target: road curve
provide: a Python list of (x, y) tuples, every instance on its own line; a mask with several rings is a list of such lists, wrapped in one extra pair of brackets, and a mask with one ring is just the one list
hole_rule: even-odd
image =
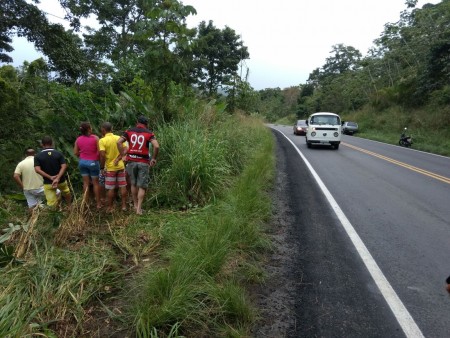
[[(284, 144), (280, 132), (288, 136), (303, 154), (322, 180), (362, 240), (374, 259), (424, 335), (428, 337), (450, 337), (450, 299), (443, 286), (445, 279), (450, 273), (450, 158), (425, 153), (345, 135), (339, 151), (323, 147), (307, 149), (304, 137), (292, 135), (292, 127), (272, 126), (279, 144), (283, 143), (288, 156), (299, 157), (297, 152), (286, 150), (293, 145)], [(364, 290), (380, 297), (363, 266), (356, 265), (354, 270), (364, 287), (359, 293), (364, 294)], [(318, 248), (339, 243), (341, 252), (352, 251), (351, 244), (324, 233), (322, 238), (316, 238)], [(297, 198), (308, 199), (309, 190), (321, 195), (311, 177), (305, 178), (303, 174), (297, 173), (301, 183), (292, 178), (292, 184), (311, 187), (303, 190), (303, 195)], [(377, 328), (365, 335), (372, 336), (399, 336), (399, 329), (393, 324), (379, 328), (376, 320), (372, 326)], [(377, 304), (375, 317), (384, 318), (383, 323), (391, 323), (385, 317), (393, 316), (386, 304), (378, 299), (372, 304)], [(329, 230), (342, 235), (339, 223), (335, 218), (332, 224), (328, 224)], [(312, 213), (326, 213), (323, 205), (308, 205)], [(355, 263), (360, 261), (357, 254), (353, 251)], [(315, 278), (322, 278), (317, 270)], [(309, 210), (304, 210), (302, 218), (307, 214)], [(350, 292), (347, 297), (355, 298)]]

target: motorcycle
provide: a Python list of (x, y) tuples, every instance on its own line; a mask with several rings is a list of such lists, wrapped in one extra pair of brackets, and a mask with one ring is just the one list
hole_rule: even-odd
[(407, 128), (404, 128), (404, 130), (400, 137), (399, 144), (400, 146), (407, 147), (411, 147), (412, 143), (413, 144), (411, 136), (406, 135)]

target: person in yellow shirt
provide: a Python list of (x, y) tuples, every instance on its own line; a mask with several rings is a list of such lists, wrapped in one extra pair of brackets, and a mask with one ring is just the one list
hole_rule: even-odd
[(25, 159), (23, 160), (16, 166), (13, 177), (16, 182), (22, 189), (26, 198), (28, 206), (30, 212), (38, 205), (43, 202), (44, 196), (43, 177), (35, 172), (34, 163), (35, 150), (31, 148), (27, 148), (25, 152)]
[(105, 178), (105, 188), (107, 191), (107, 212), (111, 213), (114, 209), (115, 190), (119, 187), (121, 198), (122, 210), (126, 212), (127, 190), (127, 186), (125, 168), (124, 162), (121, 160), (121, 156), (117, 146), (117, 141), (121, 137), (112, 133), (112, 125), (108, 122), (104, 122), (101, 127), (103, 137), (99, 140), (100, 162), (100, 167)]

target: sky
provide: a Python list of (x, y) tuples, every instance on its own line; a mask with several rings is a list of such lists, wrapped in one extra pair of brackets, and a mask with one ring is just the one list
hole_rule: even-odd
[[(401, 11), (406, 9), (405, 0), (279, 0), (275, 1), (261, 0), (183, 0), (184, 5), (191, 5), (197, 10), (197, 15), (188, 17), (187, 23), (189, 27), (195, 27), (202, 21), (212, 20), (215, 26), (219, 28), (229, 27), (234, 29), (248, 49), (251, 58), (244, 62), (249, 69), (249, 81), (252, 87), (257, 90), (276, 87), (285, 88), (305, 83), (310, 73), (315, 69), (324, 65), (326, 59), (330, 54), (333, 45), (341, 44), (356, 47), (364, 56), (373, 44), (383, 31), (385, 23), (393, 23), (399, 20)], [(21, 65), (24, 60), (32, 61), (40, 55), (23, 39), (14, 38), (15, 51), (11, 54), (14, 59), (14, 65)], [(64, 17), (64, 12), (59, 6), (57, 0), (41, 0), (41, 8), (54, 16), (47, 16), (51, 22), (66, 23), (56, 17)], [(427, 3), (437, 4), (441, 0), (419, 0), (417, 5), (418, 9)]]

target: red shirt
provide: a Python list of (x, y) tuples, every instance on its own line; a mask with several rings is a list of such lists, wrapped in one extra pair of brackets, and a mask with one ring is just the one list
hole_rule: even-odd
[(149, 151), (150, 145), (151, 140), (155, 139), (154, 133), (148, 129), (145, 125), (141, 124), (137, 124), (136, 127), (130, 129), (124, 132), (122, 136), (125, 138), (128, 143), (129, 147), (127, 154), (127, 161), (136, 162), (149, 163), (150, 157)]

